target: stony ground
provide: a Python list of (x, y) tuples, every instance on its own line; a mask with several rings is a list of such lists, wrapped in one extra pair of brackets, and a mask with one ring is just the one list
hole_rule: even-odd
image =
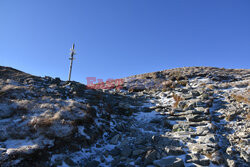
[(250, 70), (223, 69), (208, 67), (193, 67), (168, 70), (125, 78), (125, 82), (122, 90), (88, 90), (84, 85), (74, 82), (66, 82), (48, 77), (36, 77), (11, 68), (0, 67), (0, 166), (120, 166), (157, 166), (162, 167), (167, 166), (171, 167), (192, 166), (215, 166), (246, 167), (250, 165), (250, 147), (249, 143), (250, 127), (250, 111), (249, 107), (250, 101)]

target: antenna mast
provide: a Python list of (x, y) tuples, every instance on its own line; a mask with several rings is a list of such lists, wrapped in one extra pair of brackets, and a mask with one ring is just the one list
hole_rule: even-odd
[(73, 64), (74, 56), (76, 53), (74, 48), (75, 46), (74, 42), (71, 49), (70, 48), (71, 51), (69, 61), (70, 59), (70, 63), (69, 76), (68, 81), (72, 80), (71, 79), (72, 66)]

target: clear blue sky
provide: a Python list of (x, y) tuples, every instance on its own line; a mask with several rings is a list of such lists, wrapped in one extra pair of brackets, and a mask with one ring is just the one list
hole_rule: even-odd
[(69, 65), (69, 50), (73, 42), (75, 42), (77, 55), (73, 67), (72, 79), (77, 81), (86, 83), (86, 77), (109, 78), (118, 78), (138, 74), (172, 68), (187, 66), (212, 66), (230, 68), (250, 68), (250, 0), (244, 0), (39, 0), (0, 0), (0, 65), (13, 67), (35, 75), (58, 77), (67, 81)]

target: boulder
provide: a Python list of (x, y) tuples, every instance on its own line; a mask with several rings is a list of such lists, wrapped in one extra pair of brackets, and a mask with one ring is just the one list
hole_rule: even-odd
[(147, 152), (144, 158), (144, 163), (147, 164), (151, 164), (155, 159), (156, 161), (157, 155), (157, 151), (155, 150), (151, 150), (147, 151)]
[(161, 158), (163, 159), (153, 161), (153, 164), (158, 167), (184, 167), (184, 163), (182, 159), (175, 157), (171, 157), (167, 158)]
[(118, 141), (120, 137), (120, 134), (117, 134), (111, 138), (110, 143), (115, 145), (118, 144)]

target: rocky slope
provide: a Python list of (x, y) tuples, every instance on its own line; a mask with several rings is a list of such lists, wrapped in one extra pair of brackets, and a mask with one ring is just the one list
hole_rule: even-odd
[(161, 167), (168, 166), (180, 167), (201, 166), (235, 166), (246, 167), (250, 165), (250, 111), (249, 107), (250, 101), (250, 70), (226, 69), (207, 67), (198, 67), (180, 68), (133, 76), (125, 78), (121, 90), (112, 89), (106, 90), (95, 90), (87, 89), (85, 85), (75, 82), (68, 82), (62, 81), (58, 78), (44, 77), (36, 77), (11, 68), (0, 66), (0, 166), (120, 166), (157, 166)]

